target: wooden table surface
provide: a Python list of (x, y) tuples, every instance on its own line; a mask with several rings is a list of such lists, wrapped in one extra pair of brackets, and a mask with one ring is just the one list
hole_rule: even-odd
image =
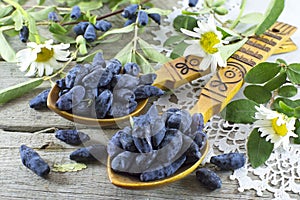
[[(246, 191), (242, 193), (238, 192), (238, 182), (227, 179), (231, 172), (219, 173), (223, 183), (222, 188), (214, 191), (211, 191), (205, 188), (197, 181), (194, 173), (179, 181), (168, 185), (150, 190), (130, 190), (117, 187), (111, 184), (107, 176), (106, 167), (105, 163), (92, 164), (88, 164), (88, 168), (77, 172), (57, 173), (59, 172), (50, 172), (48, 178), (44, 179), (39, 177), (23, 166), (20, 159), (19, 150), (20, 145), (25, 144), (35, 149), (45, 160), (51, 166), (56, 163), (65, 163), (70, 162), (69, 158), (69, 154), (78, 148), (64, 143), (55, 138), (54, 133), (54, 128), (76, 128), (90, 135), (92, 139), (91, 143), (105, 142), (116, 132), (116, 128), (105, 129), (93, 128), (71, 122), (66, 120), (49, 110), (41, 111), (36, 111), (30, 108), (28, 104), (29, 100), (43, 90), (50, 86), (47, 82), (30, 93), (8, 103), (0, 107), (0, 156), (1, 160), (0, 171), (0, 199), (112, 199), (270, 199), (272, 194), (265, 192), (263, 197), (257, 197), (254, 191)], [(28, 80), (15, 64), (8, 63), (0, 61), (0, 89)], [(105, 57), (110, 58), (109, 56), (114, 54), (117, 49), (111, 47), (112, 44), (100, 47), (104, 50)], [(155, 1), (160, 7), (169, 8), (174, 4), (172, 0), (166, 1)], [(24, 45), (15, 40), (16, 48), (24, 48)]]

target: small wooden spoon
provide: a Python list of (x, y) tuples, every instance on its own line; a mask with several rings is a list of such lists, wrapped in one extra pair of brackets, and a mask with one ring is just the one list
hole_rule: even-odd
[[(259, 63), (264, 61), (278, 49), (282, 43), (288, 39), (296, 30), (296, 28), (287, 24), (276, 22), (271, 29), (261, 36), (250, 38), (246, 44), (229, 58), (227, 62), (227, 67), (219, 69), (217, 73), (212, 77), (202, 90), (198, 101), (194, 107), (190, 111), (191, 114), (198, 113), (202, 113), (204, 118), (205, 123), (215, 114), (219, 113), (228, 103), (238, 91), (241, 87), (244, 81), (245, 74), (254, 66)], [(110, 168), (110, 158), (108, 158), (107, 165), (107, 169), (109, 178), (112, 183), (117, 186), (133, 189), (138, 189), (151, 188), (176, 181), (186, 176), (195, 170), (200, 164), (207, 153), (208, 145), (207, 145), (202, 152), (203, 156), (193, 165), (189, 167), (180, 169), (176, 174), (167, 178), (159, 180), (146, 182), (142, 182), (139, 180), (132, 177), (116, 173)]]
[[(210, 72), (208, 71), (202, 71), (197, 69), (202, 60), (202, 58), (195, 56), (188, 56), (186, 57), (181, 57), (177, 59), (171, 61), (163, 65), (160, 69), (156, 71), (157, 77), (153, 85), (154, 85), (162, 89), (173, 89), (178, 87), (184, 84)], [(135, 116), (139, 114), (143, 110), (147, 103), (148, 99), (138, 101), (138, 105), (134, 112), (122, 117), (114, 118), (108, 118), (100, 119), (80, 116), (64, 111), (58, 109), (55, 102), (59, 99), (59, 94), (60, 88), (55, 84), (48, 95), (47, 104), (50, 109), (58, 114), (63, 117), (69, 120), (74, 122), (88, 125), (105, 127), (110, 126), (123, 121), (128, 121), (129, 117)]]

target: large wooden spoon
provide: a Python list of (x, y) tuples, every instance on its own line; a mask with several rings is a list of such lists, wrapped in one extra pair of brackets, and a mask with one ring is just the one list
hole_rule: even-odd
[[(296, 28), (287, 24), (278, 22), (269, 30), (264, 34), (262, 36), (250, 38), (245, 45), (228, 59), (227, 63), (227, 67), (219, 69), (217, 73), (212, 77), (202, 90), (198, 101), (194, 107), (190, 111), (191, 114), (198, 113), (202, 113), (204, 117), (204, 122), (208, 121), (212, 115), (219, 113), (227, 104), (238, 91), (241, 87), (243, 83), (243, 79), (245, 75), (252, 67), (261, 62), (264, 61), (285, 41), (296, 31)], [(117, 186), (133, 189), (138, 189), (151, 188), (173, 182), (183, 178), (195, 170), (202, 161), (206, 154), (208, 146), (206, 146), (202, 152), (203, 156), (194, 164), (188, 167), (182, 168), (174, 175), (164, 179), (147, 182), (143, 182), (129, 175), (119, 174), (113, 171), (110, 166), (110, 160), (108, 157), (107, 168), (109, 178), (112, 183)]]

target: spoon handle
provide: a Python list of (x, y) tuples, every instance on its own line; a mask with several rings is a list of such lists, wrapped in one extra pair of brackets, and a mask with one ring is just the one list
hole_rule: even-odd
[[(154, 85), (162, 89), (173, 89), (178, 87), (209, 73), (209, 69), (204, 71), (199, 69), (199, 65), (203, 58), (194, 55), (190, 55), (185, 57), (180, 57), (162, 65), (160, 69), (156, 71), (157, 77), (153, 85)], [(277, 54), (284, 53), (296, 50), (297, 47), (289, 37), (287, 40), (280, 39), (284, 42), (277, 44), (276, 47), (272, 47), (272, 50), (276, 49), (267, 54), (266, 56), (264, 52), (262, 55), (266, 57), (272, 54)], [(245, 45), (241, 48), (241, 52), (249, 51), (250, 54), (254, 49), (253, 47), (249, 48), (249, 45)]]
[(160, 69), (156, 71), (157, 77), (154, 83), (152, 84), (162, 89), (173, 89), (178, 87), (186, 83), (196, 79), (210, 72), (208, 71), (210, 70), (202, 71), (204, 70), (199, 70), (199, 67), (198, 67), (201, 62), (203, 58), (201, 57), (196, 56), (192, 55), (191, 55), (184, 57), (180, 57), (164, 64), (165, 65), (162, 65)]
[(204, 122), (206, 122), (215, 114), (219, 113), (229, 102), (239, 90), (243, 84), (245, 74), (253, 67), (261, 62), (265, 61), (277, 49), (296, 31), (296, 27), (281, 22), (277, 22), (267, 31), (261, 35), (252, 37), (236, 52), (227, 60), (227, 66), (219, 69), (216, 73), (203, 88), (198, 101), (190, 111), (191, 114), (198, 113), (202, 113), (204, 117)]

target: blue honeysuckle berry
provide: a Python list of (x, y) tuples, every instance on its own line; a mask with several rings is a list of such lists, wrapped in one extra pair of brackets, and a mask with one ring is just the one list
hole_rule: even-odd
[(148, 23), (148, 15), (145, 11), (141, 10), (138, 12), (138, 17), (137, 15), (138, 19), (138, 24), (141, 26), (146, 26)]
[(160, 25), (161, 21), (160, 23), (161, 19), (161, 16), (159, 14), (155, 13), (151, 13), (147, 15), (155, 22), (159, 25)]
[(101, 31), (104, 32), (108, 31), (112, 26), (113, 25), (109, 22), (105, 20), (101, 20), (97, 21), (95, 25), (94, 25), (96, 29)]
[(44, 177), (45, 177), (49, 174), (50, 170), (50, 168), (48, 164), (44, 161), (36, 151), (29, 147), (25, 145), (21, 145), (20, 150), (20, 154), (21, 160), (24, 166), (25, 166), (31, 170), (36, 174), (39, 176)]
[(59, 21), (57, 13), (53, 11), (54, 12), (49, 12), (48, 15), (48, 20), (52, 21), (57, 22)]
[(124, 27), (128, 26), (136, 22), (136, 20), (137, 16), (135, 15), (134, 14), (131, 18), (127, 18), (129, 19), (124, 23)]
[(189, 5), (191, 7), (195, 7), (198, 2), (198, 0), (189, 0), (188, 6)]
[(123, 16), (125, 18), (129, 18), (134, 15), (138, 8), (139, 7), (138, 4), (132, 4), (124, 8), (123, 13), (122, 11), (121, 16)]
[(70, 17), (72, 18), (70, 19), (77, 20), (81, 15), (81, 11), (79, 6), (74, 6), (72, 9)]
[(246, 161), (246, 159), (245, 154), (241, 153), (226, 153), (228, 154), (223, 154), (211, 157), (210, 162), (216, 165), (222, 169), (225, 170), (233, 170), (238, 169), (244, 166)]
[(93, 24), (89, 23), (89, 24), (86, 29), (83, 36), (88, 42), (92, 42), (96, 40), (96, 32), (95, 28)]
[(20, 31), (19, 33), (19, 37), (21, 41), (21, 42), (26, 43), (28, 39), (29, 35), (29, 30), (27, 26), (23, 26)]
[(214, 172), (209, 169), (205, 168), (198, 168), (196, 172), (196, 176), (197, 180), (201, 183), (206, 187), (209, 189), (214, 190), (222, 187), (222, 182), (219, 176)]
[(86, 32), (85, 31), (89, 24), (89, 22), (79, 22), (78, 24), (73, 27), (73, 30), (76, 35), (82, 35)]

